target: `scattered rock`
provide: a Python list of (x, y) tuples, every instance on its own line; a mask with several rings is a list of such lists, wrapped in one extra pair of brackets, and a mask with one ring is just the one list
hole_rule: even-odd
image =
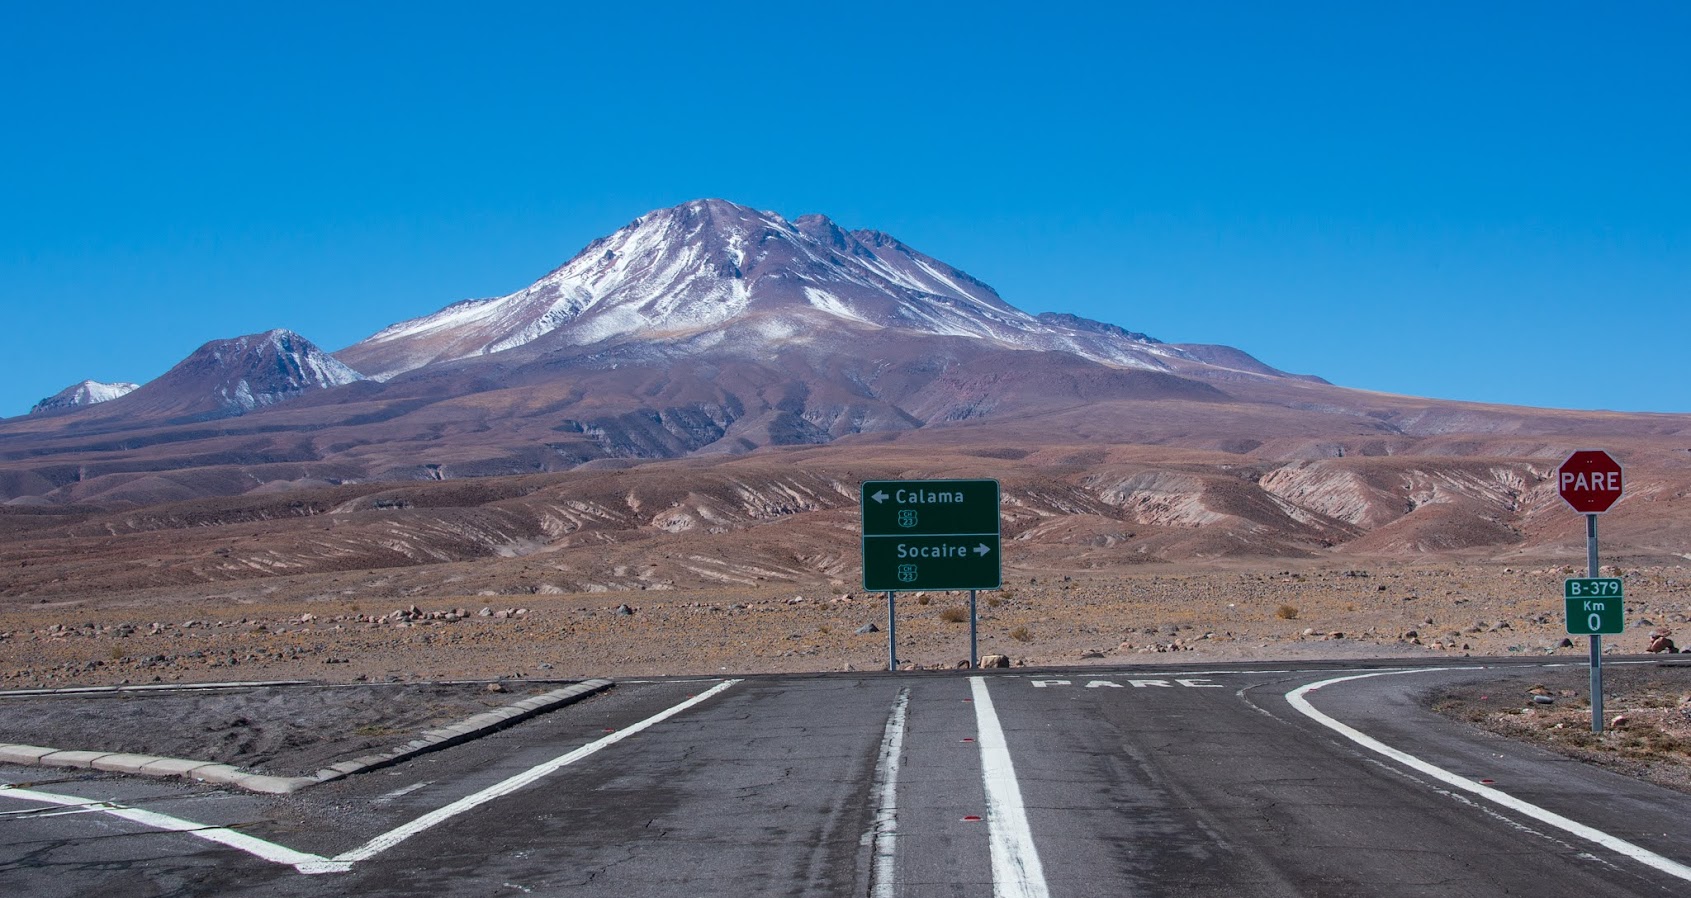
[(980, 668), (1007, 668), (1011, 667), (1011, 661), (1007, 655), (999, 654), (989, 654), (981, 657), (980, 662)]
[(879, 632), (879, 628), (874, 622), (869, 622), (858, 628), (854, 632), (859, 635), (865, 635)]

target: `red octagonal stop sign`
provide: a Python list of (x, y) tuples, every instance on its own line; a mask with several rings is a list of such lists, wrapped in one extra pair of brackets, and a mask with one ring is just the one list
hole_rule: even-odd
[(1605, 512), (1622, 496), (1622, 468), (1607, 452), (1600, 450), (1581, 450), (1575, 452), (1559, 467), (1557, 477), (1559, 493), (1569, 506), (1581, 513), (1592, 514)]

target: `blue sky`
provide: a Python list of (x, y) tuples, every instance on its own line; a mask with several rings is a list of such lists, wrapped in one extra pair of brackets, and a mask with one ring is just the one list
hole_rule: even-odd
[(331, 350), (454, 301), (515, 291), (645, 210), (716, 196), (793, 216), (819, 211), (850, 227), (876, 227), (976, 275), (1026, 311), (1073, 311), (1171, 341), (1233, 344), (1279, 367), (1367, 390), (1556, 407), (1691, 412), (1683, 368), (1691, 309), (1691, 5), (1637, 2), (1602, 13), (1576, 3), (1199, 3), (1126, 5), (600, 4), (31, 4), (0, 4), (0, 309), (0, 415), (12, 415), (81, 378), (147, 381), (208, 340), (288, 326)]

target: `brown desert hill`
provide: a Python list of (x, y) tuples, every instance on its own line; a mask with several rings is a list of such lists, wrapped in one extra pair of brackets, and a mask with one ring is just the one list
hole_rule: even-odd
[[(428, 481), (316, 485), (131, 507), (9, 507), (0, 511), (0, 595), (46, 599), (165, 589), (227, 589), (242, 584), (324, 597), (375, 574), (391, 595), (665, 590), (790, 584), (850, 591), (858, 584), (858, 484), (867, 479), (990, 477), (1002, 482), (1006, 566), (1019, 574), (1111, 571), (1212, 562), (1287, 559), (1340, 561), (1437, 559), (1539, 566), (1583, 558), (1583, 526), (1553, 491), (1559, 448), (1537, 457), (1356, 456), (1272, 461), (1208, 449), (1099, 443), (1015, 444), (1002, 435), (949, 447), (882, 434), (736, 456), (648, 462), (628, 469)], [(1605, 561), (1624, 564), (1678, 564), (1691, 537), (1686, 462), (1632, 442), (1615, 453), (1628, 463), (1629, 496), (1602, 520)]]

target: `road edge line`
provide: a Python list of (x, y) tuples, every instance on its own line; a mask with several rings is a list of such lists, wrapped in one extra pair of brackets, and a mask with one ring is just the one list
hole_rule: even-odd
[(1518, 798), (1500, 790), (1475, 782), (1388, 745), (1319, 711), (1303, 696), (1329, 685), (1380, 676), (1435, 672), (1451, 668), (1388, 671), (1335, 678), (1306, 685), (1286, 693), (1285, 697), (1294, 709), (1357, 744), (1450, 786), (1470, 793), (1685, 881), (1691, 882), (1691, 867), (1609, 834)]

